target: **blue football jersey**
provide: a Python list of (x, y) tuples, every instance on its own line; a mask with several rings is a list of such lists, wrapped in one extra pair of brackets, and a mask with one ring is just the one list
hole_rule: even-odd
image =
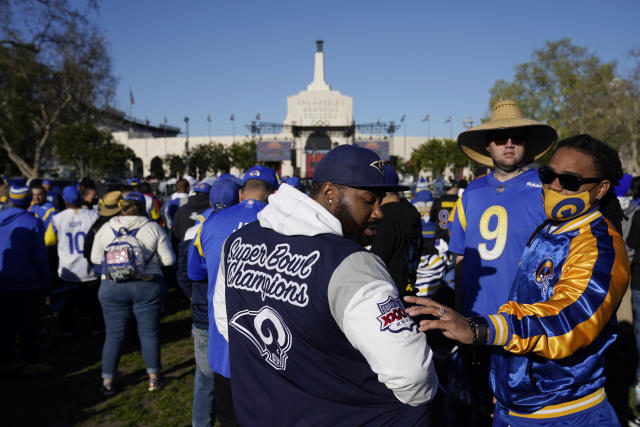
[(213, 296), (215, 292), (215, 284), (217, 277), (222, 247), (227, 237), (232, 233), (250, 222), (256, 221), (258, 213), (265, 207), (267, 203), (250, 199), (217, 212), (209, 217), (203, 224), (200, 233), (194, 240), (194, 244), (200, 255), (205, 258), (208, 284), (208, 293), (207, 293), (209, 325), (208, 360), (212, 370), (228, 378), (230, 377), (229, 360), (229, 349), (228, 344), (218, 330), (214, 322), (213, 303)]
[(531, 169), (503, 183), (494, 178), (493, 172), (472, 182), (457, 203), (449, 224), (451, 235), (449, 246), (450, 251), (464, 256), (461, 285), (462, 305), (461, 310), (463, 315), (483, 315), (496, 313), (499, 307), (506, 302), (525, 246), (532, 233), (546, 218), (543, 206), (541, 184), (536, 170)]

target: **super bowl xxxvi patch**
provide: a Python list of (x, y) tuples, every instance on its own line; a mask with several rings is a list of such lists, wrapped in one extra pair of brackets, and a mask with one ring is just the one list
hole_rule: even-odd
[(381, 314), (377, 318), (380, 323), (380, 330), (383, 331), (387, 330), (394, 333), (397, 333), (403, 330), (412, 330), (414, 323), (405, 311), (397, 297), (388, 297), (386, 301), (377, 304)]

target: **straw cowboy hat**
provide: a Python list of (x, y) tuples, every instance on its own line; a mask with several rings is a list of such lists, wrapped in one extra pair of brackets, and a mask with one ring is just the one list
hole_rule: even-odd
[(526, 131), (525, 150), (525, 161), (529, 162), (538, 159), (550, 150), (557, 139), (557, 133), (552, 127), (530, 119), (524, 118), (521, 111), (513, 100), (504, 100), (496, 103), (493, 107), (489, 121), (461, 133), (458, 137), (458, 145), (465, 155), (471, 159), (485, 166), (493, 167), (493, 161), (489, 155), (487, 147), (490, 142), (489, 138), (492, 131), (518, 128)]
[(105, 194), (102, 198), (99, 203), (98, 209), (98, 213), (102, 216), (110, 216), (114, 215), (118, 213), (122, 210), (123, 205), (122, 200), (123, 202), (122, 193), (119, 191), (112, 191)]

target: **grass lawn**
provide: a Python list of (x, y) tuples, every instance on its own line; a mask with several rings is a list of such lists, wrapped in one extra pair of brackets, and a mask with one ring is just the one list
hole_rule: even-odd
[(78, 325), (77, 331), (71, 339), (56, 335), (50, 346), (43, 352), (42, 362), (54, 368), (51, 372), (31, 378), (14, 373), (1, 377), (3, 426), (26, 426), (108, 425), (137, 426), (153, 425), (176, 426), (191, 426), (191, 411), (193, 392), (194, 361), (190, 311), (187, 302), (176, 289), (169, 289), (160, 331), (161, 336), (163, 376), (168, 381), (163, 389), (152, 392), (147, 391), (147, 377), (137, 335), (133, 327), (127, 340), (118, 368), (119, 374), (116, 380), (116, 395), (106, 398), (99, 392), (101, 365), (101, 354), (104, 335), (92, 336), (86, 329), (87, 325)]

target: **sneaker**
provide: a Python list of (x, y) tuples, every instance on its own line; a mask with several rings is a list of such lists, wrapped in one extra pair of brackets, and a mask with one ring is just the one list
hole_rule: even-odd
[(628, 421), (628, 426), (631, 427), (640, 427), (640, 417), (635, 417), (632, 415), (630, 415)]
[(148, 391), (154, 391), (162, 388), (164, 384), (164, 382), (158, 378), (154, 378), (156, 379), (149, 379), (149, 382)]
[(100, 387), (100, 391), (102, 395), (107, 396), (111, 396), (115, 394), (115, 392), (113, 388), (113, 383), (110, 383), (106, 384), (103, 382)]

